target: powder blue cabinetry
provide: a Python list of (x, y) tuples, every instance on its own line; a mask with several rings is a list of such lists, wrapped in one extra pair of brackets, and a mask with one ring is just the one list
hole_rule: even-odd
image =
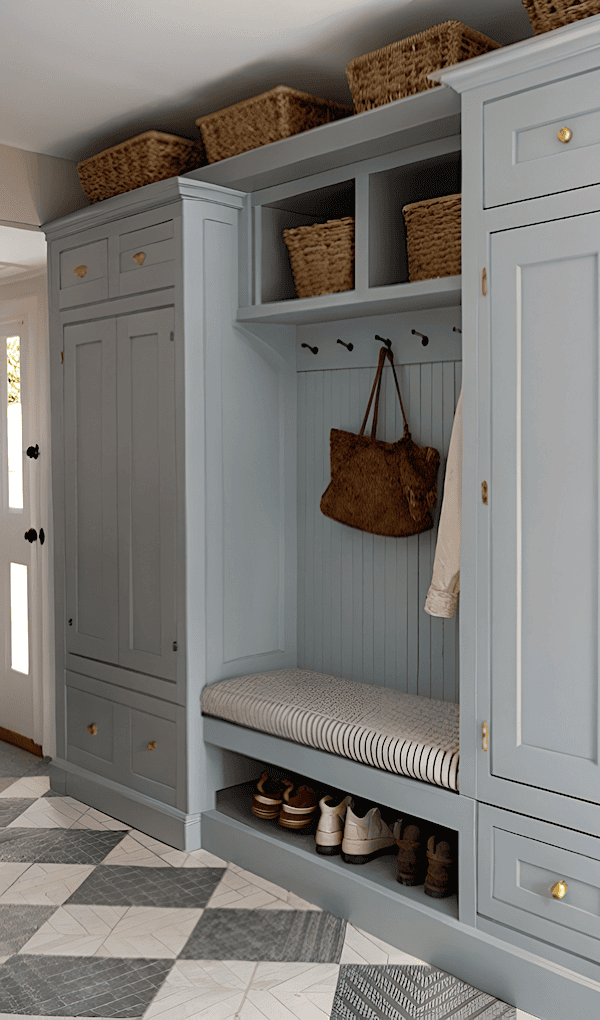
[[(596, 17), (443, 71), (441, 88), (101, 203), (46, 227), (50, 243), (59, 759), (66, 791), (176, 846), (197, 847), (201, 814), (203, 845), (543, 1020), (600, 1016), (600, 785), (598, 781), (598, 272), (600, 225), (596, 83), (600, 68), (600, 18)], [(455, 621), (432, 621), (422, 612), (434, 552), (428, 535), (392, 553), (358, 533), (336, 548), (314, 507), (324, 487), (327, 427), (359, 428), (372, 374), (375, 333), (392, 337), (416, 438), (444, 449), (461, 383), (464, 400), (460, 671)], [(299, 663), (461, 703), (459, 795), (228, 724), (200, 717), (199, 692), (206, 682)], [(264, 763), (290, 769), (458, 832), (459, 897), (430, 902), (420, 889), (403, 889), (384, 865), (353, 870), (252, 819), (242, 784)], [(355, 288), (350, 292), (297, 300), (280, 232), (287, 226), (350, 214), (356, 221)], [(462, 175), (463, 275), (409, 283), (401, 221), (403, 203), (460, 189)], [(388, 400), (385, 418), (391, 441), (397, 425)], [(560, 900), (551, 891), (562, 880), (568, 889)], [(568, 143), (556, 137), (563, 125), (573, 133)], [(432, 339), (423, 352), (415, 328)]]
[[(474, 695), (470, 703), (477, 743), (478, 859), (477, 928), (593, 981), (594, 995), (578, 1015), (600, 1015), (600, 939), (598, 885), (600, 880), (599, 551), (599, 303), (600, 221), (599, 120), (596, 82), (600, 79), (600, 18), (595, 17), (436, 76), (461, 93), (463, 145), (463, 315), (464, 401), (463, 556), (461, 567), (462, 679)], [(541, 1010), (542, 991), (531, 987), (521, 1005), (535, 1015), (561, 1017), (557, 1005)]]
[(50, 257), (50, 278), (58, 756), (54, 782), (69, 793), (180, 848), (195, 849), (200, 845), (200, 812), (214, 806), (214, 790), (248, 777), (254, 768), (234, 755), (213, 757), (203, 744), (199, 696), (203, 684), (237, 673), (296, 664), (296, 566), (281, 537), (294, 529), (294, 348), (284, 337), (254, 336), (234, 327), (238, 296), (238, 236), (245, 197), (238, 191), (174, 178), (85, 209), (46, 226)]

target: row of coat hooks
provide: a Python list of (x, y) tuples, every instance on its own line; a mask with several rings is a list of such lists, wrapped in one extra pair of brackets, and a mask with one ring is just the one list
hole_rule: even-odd
[[(424, 347), (429, 344), (429, 337), (417, 330), (411, 328), (411, 334), (421, 337), (421, 342)], [(391, 351), (391, 339), (386, 339), (376, 334), (374, 339), (381, 342)], [(315, 356), (319, 351), (318, 347), (314, 347), (306, 343), (302, 343), (300, 347), (309, 349)], [(351, 343), (347, 343), (340, 339), (337, 339), (337, 343), (347, 348), (350, 352), (354, 349), (354, 345)], [(461, 333), (461, 329), (453, 325), (452, 330), (454, 332)]]

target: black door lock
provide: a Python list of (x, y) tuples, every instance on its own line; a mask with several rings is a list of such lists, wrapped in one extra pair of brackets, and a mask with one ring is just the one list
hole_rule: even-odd
[[(38, 533), (34, 528), (30, 528), (24, 535), (24, 538), (31, 543), (35, 542), (38, 538)], [(40, 544), (43, 545), (45, 541), (45, 534), (43, 528), (39, 532), (39, 536)]]
[(33, 459), (37, 459), (39, 456), (39, 445), (37, 444), (34, 446), (29, 446), (26, 451), (27, 456)]

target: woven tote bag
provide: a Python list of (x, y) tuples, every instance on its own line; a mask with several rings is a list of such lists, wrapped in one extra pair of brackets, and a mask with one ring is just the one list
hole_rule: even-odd
[[(431, 447), (420, 447), (412, 441), (403, 405), (392, 354), (385, 346), (381, 348), (376, 375), (359, 435), (333, 428), (330, 433), (331, 482), (322, 497), (320, 507), (323, 514), (343, 524), (374, 534), (390, 537), (405, 537), (429, 530), (434, 526), (430, 510), (435, 507), (437, 500), (437, 477), (440, 459), (439, 452)], [(386, 357), (390, 360), (404, 422), (404, 436), (394, 444), (376, 439), (378, 410), (383, 370)], [(374, 397), (375, 398), (371, 436), (363, 435)]]

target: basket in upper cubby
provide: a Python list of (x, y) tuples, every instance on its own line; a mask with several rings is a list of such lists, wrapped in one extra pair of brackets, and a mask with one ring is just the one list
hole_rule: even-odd
[(461, 194), (456, 194), (411, 203), (403, 208), (407, 234), (407, 246), (410, 282), (434, 278), (461, 274)]
[(353, 99), (355, 112), (360, 113), (429, 89), (439, 84), (426, 78), (429, 73), (499, 48), (499, 44), (477, 31), (472, 29), (457, 21), (448, 21), (354, 59), (347, 65), (346, 73)]
[(92, 203), (139, 188), (148, 184), (183, 174), (206, 164), (202, 143), (157, 131), (151, 130), (136, 136), (103, 151), (79, 163), (77, 167), (82, 188)]
[(277, 86), (271, 90), (197, 119), (195, 124), (200, 128), (209, 163), (213, 163), (250, 150), (294, 135), (352, 114), (352, 108), (284, 86)]
[(283, 230), (283, 234), (289, 253), (297, 296), (303, 298), (351, 290), (354, 288), (354, 217), (344, 217), (316, 224)]
[(522, 0), (528, 14), (530, 22), (535, 34), (541, 34), (557, 28), (600, 13), (600, 0)]

